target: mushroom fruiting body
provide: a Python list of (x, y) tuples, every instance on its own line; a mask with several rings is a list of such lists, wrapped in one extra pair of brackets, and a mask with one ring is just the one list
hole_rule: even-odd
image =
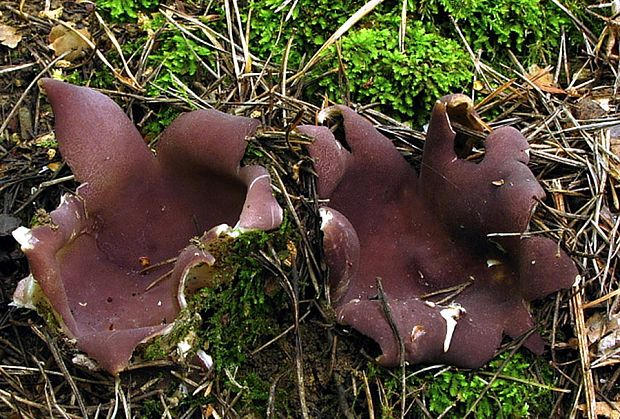
[[(42, 83), (54, 110), (60, 151), (81, 184), (75, 195), (65, 195), (57, 209), (51, 212), (51, 223), (31, 229), (20, 228), (13, 233), (29, 260), (31, 275), (18, 284), (14, 297), (15, 304), (32, 307), (48, 303), (67, 336), (76, 339), (77, 346), (113, 375), (126, 368), (136, 345), (170, 329), (184, 301), (185, 288), (191, 279), (193, 289), (210, 282), (210, 278), (189, 274), (201, 266), (211, 266), (216, 260), (201, 246), (229, 228), (221, 228), (222, 223), (241, 230), (278, 228), (282, 219), (282, 211), (273, 196), (268, 172), (261, 166), (240, 167), (248, 136), (253, 135), (259, 121), (212, 111), (194, 111), (181, 115), (164, 131), (154, 154), (126, 115), (111, 99), (94, 90), (47, 79)], [(190, 238), (203, 236), (190, 245)]]
[[(310, 149), (318, 176), (319, 197), (329, 201), (321, 210), (325, 254), (330, 270), (331, 299), (339, 322), (351, 326), (376, 341), (381, 347), (380, 363), (391, 366), (397, 365), (401, 358), (411, 363), (445, 363), (463, 367), (479, 367), (491, 358), (501, 342), (503, 333), (516, 338), (534, 327), (527, 302), (573, 284), (577, 275), (575, 264), (552, 240), (536, 235), (526, 234), (531, 214), (544, 192), (527, 166), (529, 158), (527, 141), (516, 129), (507, 127), (497, 129), (486, 137), (484, 160), (475, 162), (459, 158), (455, 151), (456, 134), (451, 125), (453, 121), (480, 131), (486, 127), (475, 113), (470, 100), (462, 95), (451, 95), (437, 102), (433, 111), (424, 148), (420, 175), (406, 162), (390, 141), (376, 130), (371, 123), (350, 109), (342, 106), (329, 108), (320, 116), (340, 118), (344, 133), (341, 141), (325, 126), (301, 126), (299, 130), (315, 139)], [(538, 333), (531, 333), (523, 344), (534, 352), (541, 353), (545, 347)]]

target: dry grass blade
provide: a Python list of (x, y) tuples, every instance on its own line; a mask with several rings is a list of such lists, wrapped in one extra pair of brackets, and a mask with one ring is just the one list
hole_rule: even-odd
[(587, 338), (587, 331), (584, 318), (583, 309), (582, 298), (579, 290), (579, 286), (576, 286), (572, 301), (573, 314), (575, 317), (575, 324), (578, 341), (584, 388), (587, 409), (586, 414), (589, 419), (596, 419), (597, 416), (595, 412), (596, 398), (594, 383), (592, 376), (592, 372), (590, 368), (590, 358), (588, 349), (589, 345)]
[(327, 50), (330, 47), (361, 19), (372, 11), (376, 7), (384, 1), (382, 0), (370, 0), (350, 17), (338, 30), (334, 32), (314, 54), (300, 71), (291, 77), (290, 82), (296, 81), (305, 76), (311, 68), (315, 66), (323, 52)]
[(582, 305), (583, 309), (587, 309), (598, 306), (602, 303), (607, 301), (615, 297), (620, 296), (620, 289), (617, 289), (613, 291), (593, 301), (592, 301)]
[(84, 418), (88, 418), (89, 416), (83, 399), (74, 379), (68, 370), (63, 360), (59, 349), (57, 345), (51, 337), (34, 326), (32, 330), (43, 340), (44, 340), (50, 349), (54, 358), (62, 373), (68, 382), (73, 394), (76, 399)]
[(404, 53), (406, 48), (405, 43), (407, 27), (407, 10), (408, 2), (407, 0), (403, 0), (401, 7), (401, 17), (399, 29), (399, 49), (401, 53)]
[(5, 119), (0, 127), (0, 135), (4, 132), (13, 117), (18, 111), (20, 106), (27, 96), (32, 89), (38, 82), (56, 63), (64, 58), (68, 53), (65, 53), (50, 61), (44, 68), (31, 82), (22, 93), (10, 112), (5, 118)]
[(100, 13), (95, 12), (95, 15), (100, 25), (103, 27), (106, 34), (112, 43), (121, 60), (123, 64), (123, 68), (128, 75), (131, 80), (134, 84), (134, 87), (138, 90), (142, 90), (143, 88), (138, 81), (130, 68), (126, 59), (124, 55), (120, 44), (108, 26), (99, 14)]

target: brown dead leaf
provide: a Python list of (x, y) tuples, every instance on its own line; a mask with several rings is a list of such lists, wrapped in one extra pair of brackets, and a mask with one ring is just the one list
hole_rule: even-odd
[(554, 82), (553, 77), (551, 73), (551, 67), (549, 67), (542, 69), (535, 64), (528, 68), (528, 72), (527, 76), (529, 80), (544, 92), (554, 94), (569, 94), (566, 90), (558, 87)]
[(615, 315), (611, 316), (611, 318), (606, 320), (605, 329), (605, 334), (600, 340), (598, 346), (598, 352), (600, 355), (607, 356), (614, 355), (620, 347), (620, 313)]
[(66, 52), (70, 52), (63, 58), (68, 61), (73, 61), (81, 57), (85, 51), (89, 48), (89, 45), (79, 34), (89, 40), (93, 39), (87, 29), (78, 29), (68, 28), (63, 25), (56, 25), (51, 30), (49, 36), (50, 48), (54, 51), (56, 56), (60, 56)]
[[(50, 170), (54, 172), (56, 172), (62, 167), (62, 163), (58, 162), (51, 162), (53, 163), (49, 163), (46, 167)], [(49, 157), (49, 154), (48, 155)]]
[(595, 119), (604, 117), (610, 110), (609, 104), (610, 98), (597, 98), (595, 99), (591, 97), (585, 96), (580, 99), (577, 103), (574, 110), (574, 114), (578, 119), (582, 120)]
[(12, 49), (16, 47), (23, 37), (19, 34), (18, 34), (16, 29), (8, 25), (0, 24), (0, 44), (4, 45)]
[(606, 320), (604, 316), (600, 312), (596, 312), (586, 320), (586, 327), (588, 339), (590, 344), (597, 342), (605, 333)]
[[(603, 401), (601, 402), (596, 402), (595, 407), (595, 412), (597, 416), (600, 416), (613, 419), (620, 419), (620, 403), (614, 402), (608, 403)], [(585, 412), (587, 411), (587, 406), (584, 404), (582, 404), (577, 407), (580, 411)]]
[(39, 17), (51, 19), (60, 19), (63, 13), (64, 9), (60, 6), (59, 8), (51, 10), (47, 10), (41, 11), (39, 13)]

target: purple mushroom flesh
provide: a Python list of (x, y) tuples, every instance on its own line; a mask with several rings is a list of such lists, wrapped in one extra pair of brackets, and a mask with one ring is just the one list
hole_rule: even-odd
[[(389, 139), (378, 132), (370, 122), (347, 107), (339, 106), (326, 109), (321, 116), (340, 119), (345, 138), (339, 141), (327, 126), (301, 126), (300, 132), (315, 138), (310, 148), (318, 175), (319, 197), (329, 202), (321, 209), (325, 256), (330, 269), (329, 283), (332, 303), (339, 322), (354, 328), (379, 344), (382, 353), (377, 360), (383, 365), (394, 366), (403, 361), (411, 363), (442, 363), (471, 368), (479, 367), (492, 358), (504, 335), (517, 338), (535, 327), (527, 303), (574, 284), (578, 272), (572, 260), (553, 240), (526, 232), (533, 211), (544, 192), (527, 165), (529, 158), (527, 141), (516, 129), (509, 127), (498, 128), (486, 137), (484, 158), (479, 162), (459, 158), (455, 151), (456, 134), (453, 121), (479, 131), (486, 126), (475, 113), (471, 101), (464, 95), (451, 95), (439, 100), (434, 107), (428, 131), (419, 175), (403, 158)], [(538, 333), (532, 332), (523, 344), (535, 353), (543, 352), (544, 342)]]
[[(270, 177), (266, 169), (260, 166), (240, 167), (248, 136), (254, 135), (258, 121), (210, 110), (193, 111), (179, 116), (163, 133), (154, 154), (131, 121), (111, 99), (94, 90), (47, 79), (41, 83), (52, 105), (56, 121), (55, 128), (60, 150), (80, 185), (75, 195), (65, 195), (59, 207), (51, 213), (51, 223), (31, 229), (21, 227), (13, 233), (29, 260), (31, 275), (18, 284), (14, 297), (16, 305), (37, 306), (32, 290), (39, 289), (67, 335), (76, 340), (77, 346), (113, 375), (126, 368), (136, 345), (169, 331), (185, 301), (185, 289), (191, 276), (191, 289), (210, 284), (209, 270), (199, 268), (213, 265), (215, 259), (202, 246), (226, 229), (220, 225), (228, 225), (240, 231), (253, 229), (270, 230), (278, 227), (282, 219), (282, 210), (272, 195)], [(200, 238), (189, 246), (191, 237)]]

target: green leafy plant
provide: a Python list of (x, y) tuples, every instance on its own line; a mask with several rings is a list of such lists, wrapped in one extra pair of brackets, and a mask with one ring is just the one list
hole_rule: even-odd
[[(481, 51), (486, 59), (508, 60), (507, 54), (508, 50), (518, 55), (522, 53), (526, 64), (543, 62), (557, 55), (562, 29), (567, 28), (569, 36), (581, 36), (574, 28), (568, 16), (550, 1), (543, 0), (428, 0), (422, 2), (420, 10), (423, 16), (430, 19), (447, 33), (453, 32), (453, 24), (447, 23), (446, 14), (455, 19), (474, 51)], [(585, 10), (585, 2), (577, 0), (568, 5), (575, 11)]]
[(108, 13), (112, 20), (119, 21), (135, 20), (138, 16), (138, 12), (156, 9), (160, 2), (159, 0), (99, 0), (97, 3), (97, 7)]
[[(428, 24), (418, 21), (411, 5), (406, 33), (405, 50), (401, 51), (398, 43), (401, 20), (400, 9), (395, 2), (386, 2), (354, 27), (340, 40), (342, 67), (335, 47), (327, 52), (321, 65), (313, 70), (308, 79), (318, 79), (318, 84), (308, 86), (306, 98), (317, 103), (326, 92), (331, 101), (344, 102), (348, 93), (352, 101), (362, 103), (378, 103), (390, 115), (420, 124), (427, 117), (431, 104), (439, 97), (450, 92), (459, 91), (471, 80), (470, 60), (459, 43), (438, 33)], [(277, 62), (281, 57), (287, 39), (294, 39), (288, 61), (292, 67), (301, 64), (303, 55), (312, 55), (350, 16), (352, 12), (366, 2), (324, 1), (299, 0), (288, 22), (284, 21), (289, 10), (276, 11), (281, 2), (272, 0), (252, 2), (253, 14), (251, 22), (254, 45), (258, 45), (258, 56), (270, 56)], [(337, 74), (341, 66), (344, 74)]]
[[(450, 367), (442, 370), (438, 373), (430, 371), (409, 377), (406, 383), (408, 393), (417, 395), (432, 415), (447, 418), (462, 418), (468, 411), (474, 418), (500, 418), (545, 417), (552, 409), (552, 385), (554, 378), (553, 370), (542, 359), (518, 352), (510, 357), (508, 353), (501, 354), (483, 368), (476, 370), (466, 370)], [(393, 417), (399, 415), (402, 392), (401, 376), (394, 371), (386, 370), (374, 364), (368, 364), (366, 370), (369, 380), (380, 383), (381, 401), (380, 408), (383, 417)], [(504, 363), (506, 363), (495, 380), (492, 379)], [(413, 412), (412, 417), (423, 416), (422, 412)]]
[[(399, 51), (398, 38), (400, 19), (395, 16), (387, 18), (378, 18), (369, 26), (352, 32), (342, 40), (341, 47), (344, 70), (348, 84), (347, 88), (357, 103), (380, 103), (389, 114), (400, 115), (402, 119), (413, 120), (420, 126), (426, 119), (427, 113), (436, 99), (450, 92), (459, 92), (471, 81), (470, 60), (457, 42), (441, 37), (420, 21), (409, 21), (404, 51)], [(319, 82), (333, 98), (337, 98), (338, 92), (343, 90), (332, 77)]]
[(551, 369), (546, 365), (518, 352), (509, 359), (497, 379), (492, 380), (495, 372), (507, 359), (508, 354), (504, 353), (491, 362), (481, 371), (463, 371), (456, 369), (450, 369), (426, 381), (427, 385), (424, 392), (427, 399), (427, 406), (432, 413), (439, 414), (448, 412), (445, 417), (461, 418), (481, 396), (471, 413), (477, 418), (543, 417), (551, 410), (551, 390), (547, 384), (538, 382), (538, 378), (533, 375), (531, 371), (532, 363), (537, 363), (541, 370), (539, 377), (546, 381), (550, 381), (553, 376)]
[(272, 335), (277, 328), (276, 319), (277, 309), (282, 306), (282, 302), (275, 301), (282, 298), (280, 292), (273, 296), (268, 295), (265, 283), (267, 276), (262, 265), (256, 258), (259, 250), (269, 243), (280, 250), (286, 257), (286, 234), (288, 222), (276, 233), (248, 232), (212, 251), (221, 254), (216, 265), (221, 267), (221, 274), (230, 278), (222, 281), (220, 285), (214, 288), (202, 288), (189, 303), (191, 311), (200, 313), (203, 323), (198, 333), (200, 339), (216, 361), (216, 370), (241, 364), (246, 358), (248, 349), (256, 347), (262, 337)]

